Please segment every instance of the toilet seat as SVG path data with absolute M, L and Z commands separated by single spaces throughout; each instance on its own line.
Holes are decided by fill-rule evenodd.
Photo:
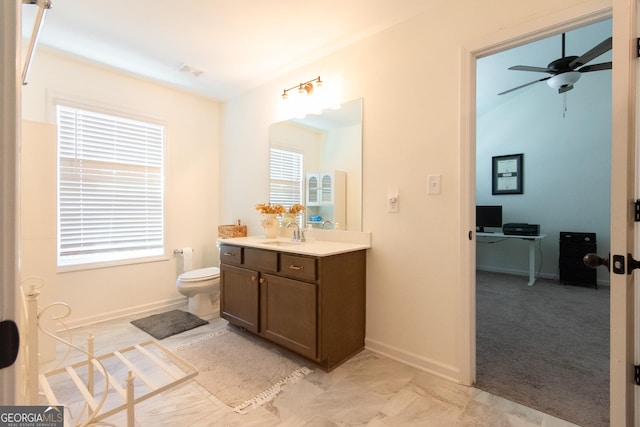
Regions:
M 219 276 L 220 272 L 218 267 L 209 267 L 189 271 L 183 273 L 179 275 L 178 280 L 179 281 L 184 283 L 201 281 L 213 279 Z

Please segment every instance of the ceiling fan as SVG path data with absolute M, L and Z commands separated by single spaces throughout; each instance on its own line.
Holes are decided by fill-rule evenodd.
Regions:
M 612 37 L 606 39 L 579 57 L 577 56 L 565 56 L 565 33 L 562 34 L 562 57 L 549 63 L 546 68 L 521 65 L 512 66 L 507 69 L 512 70 L 550 73 L 552 76 L 542 78 L 513 88 L 497 94 L 502 95 L 545 80 L 549 86 L 555 89 L 558 89 L 558 93 L 564 93 L 574 88 L 573 85 L 580 77 L 581 73 L 588 72 L 612 69 L 612 62 L 608 62 L 590 65 L 584 65 L 608 51 L 612 49 Z

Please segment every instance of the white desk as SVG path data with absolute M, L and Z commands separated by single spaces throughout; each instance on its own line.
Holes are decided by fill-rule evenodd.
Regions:
M 476 235 L 478 237 L 487 237 L 497 239 L 516 239 L 527 240 L 529 243 L 529 280 L 528 285 L 531 286 L 535 283 L 535 270 L 536 266 L 535 257 L 535 245 L 536 241 L 539 241 L 546 237 L 546 234 L 542 234 L 534 236 L 526 235 L 506 235 L 503 233 L 495 232 L 497 233 L 477 232 Z

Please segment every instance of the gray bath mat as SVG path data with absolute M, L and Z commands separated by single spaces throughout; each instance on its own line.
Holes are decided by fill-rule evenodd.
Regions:
M 159 340 L 209 323 L 209 322 L 198 317 L 188 312 L 181 311 L 176 309 L 168 312 L 153 315 L 130 322 L 135 326 Z

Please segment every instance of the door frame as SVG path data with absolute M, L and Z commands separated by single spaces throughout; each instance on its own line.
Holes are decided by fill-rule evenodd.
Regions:
M 20 62 L 21 40 L 21 1 L 0 1 L 0 14 L 2 25 L 2 35 L 0 39 L 0 56 L 3 64 L 10 64 L 14 66 L 6 66 L 0 74 L 0 97 L 2 104 L 0 108 L 0 257 L 0 320 L 11 320 L 19 322 L 19 305 L 16 300 L 17 282 L 19 267 L 19 195 L 18 186 L 19 164 L 18 160 L 19 152 L 21 108 L 21 89 L 20 84 L 21 66 Z M 14 405 L 18 397 L 16 393 L 16 364 L 0 370 L 0 405 Z
M 468 261 L 461 263 L 459 282 L 461 286 L 460 371 L 460 383 L 471 386 L 476 380 L 476 308 L 475 302 L 476 264 L 475 232 L 476 138 L 476 59 L 614 16 L 613 23 L 613 61 L 616 65 L 612 71 L 612 166 L 611 195 L 611 252 L 615 254 L 633 253 L 633 232 L 632 203 L 634 194 L 635 162 L 635 105 L 636 99 L 635 74 L 636 0 L 598 0 L 567 9 L 561 12 L 523 23 L 483 39 L 471 41 L 461 46 L 460 59 L 460 124 L 459 147 L 461 156 L 460 169 L 461 196 L 460 205 L 460 259 Z M 633 309 L 634 301 L 632 276 L 611 274 L 611 305 L 610 327 L 617 332 L 611 335 L 610 396 L 610 425 L 631 426 L 634 418 L 633 395 Z

